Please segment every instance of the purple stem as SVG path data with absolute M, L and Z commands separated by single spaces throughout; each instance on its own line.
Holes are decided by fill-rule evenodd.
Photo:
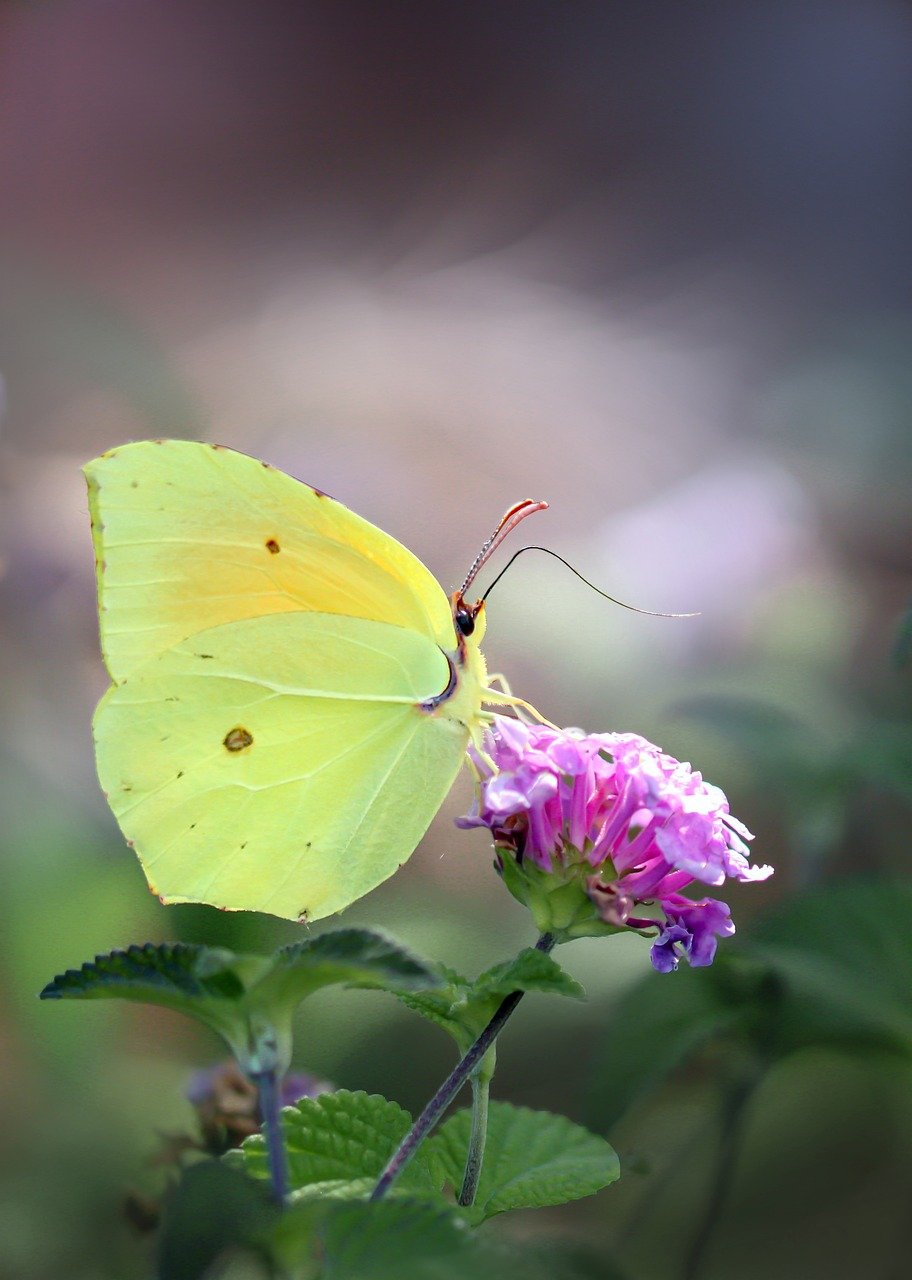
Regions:
M 266 1145 L 271 1184 L 274 1197 L 280 1205 L 285 1205 L 288 1191 L 286 1157 L 284 1134 L 281 1121 L 281 1078 L 279 1073 L 275 1069 L 251 1075 L 258 1091 L 258 1104 Z
M 382 1172 L 370 1198 L 373 1202 L 382 1199 L 416 1152 L 421 1143 L 430 1133 L 492 1045 L 525 993 L 521 991 L 514 991 L 505 997 L 487 1025 L 473 1044 L 429 1101 Z M 552 934 L 541 935 L 535 948 L 546 953 L 550 952 L 556 943 Z

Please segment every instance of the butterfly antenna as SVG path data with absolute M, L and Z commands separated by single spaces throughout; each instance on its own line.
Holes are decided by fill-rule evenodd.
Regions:
M 625 609 L 644 615 L 668 618 L 688 618 L 700 616 L 698 612 L 675 613 L 649 610 L 632 605 L 615 598 L 593 584 L 562 556 L 547 547 L 537 546 L 527 546 L 518 550 L 496 576 L 481 598 L 483 602 L 517 558 L 525 552 L 532 550 L 544 552 L 563 563 L 573 574 L 594 591 L 608 600 Z
M 549 504 L 545 501 L 526 499 L 516 504 L 507 511 L 493 532 L 483 545 L 471 567 L 458 593 L 458 598 L 462 599 L 484 565 L 505 539 L 523 519 L 530 515 L 547 509 Z

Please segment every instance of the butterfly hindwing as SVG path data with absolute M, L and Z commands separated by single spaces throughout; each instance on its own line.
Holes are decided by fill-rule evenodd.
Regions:
M 224 907 L 262 910 L 293 919 L 316 919 L 339 910 L 391 875 L 418 843 L 454 780 L 468 740 L 468 730 L 455 719 L 428 715 L 419 705 L 445 688 L 450 669 L 438 646 L 417 631 L 370 620 L 305 612 L 244 619 L 206 630 L 156 656 L 110 690 L 96 712 L 95 729 L 99 776 L 121 828 L 137 849 L 151 886 L 166 901 L 203 901 Z

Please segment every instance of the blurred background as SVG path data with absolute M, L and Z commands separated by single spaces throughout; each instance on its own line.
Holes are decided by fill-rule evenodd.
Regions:
M 554 722 L 643 732 L 723 786 L 776 877 L 726 893 L 739 929 L 714 970 L 652 975 L 642 940 L 574 942 L 560 957 L 591 993 L 585 1008 L 530 996 L 502 1040 L 497 1096 L 566 1113 L 615 1141 L 623 1180 L 591 1201 L 494 1225 L 518 1243 L 546 1236 L 587 1275 L 642 1280 L 897 1280 L 908 1273 L 912 1145 L 912 901 L 907 863 L 912 771 L 908 607 L 912 592 L 912 363 L 912 11 L 897 0 L 416 4 L 54 0 L 0 8 L 0 609 L 1 1130 L 0 1273 L 18 1280 L 147 1276 L 151 1247 L 122 1214 L 124 1192 L 158 1196 L 160 1135 L 189 1130 L 188 1075 L 222 1056 L 216 1041 L 164 1011 L 109 1005 L 41 1006 L 35 996 L 51 975 L 114 946 L 173 937 L 264 950 L 296 935 L 277 921 L 157 904 L 109 815 L 94 778 L 89 717 L 106 684 L 97 646 L 92 555 L 80 465 L 123 440 L 169 435 L 215 440 L 259 456 L 326 490 L 404 541 L 452 590 L 504 508 L 523 496 L 548 498 L 552 509 L 525 528 L 613 594 L 648 609 L 701 612 L 686 622 L 644 617 L 608 605 L 548 557 L 523 556 L 488 604 L 488 663 Z M 470 796 L 461 782 L 407 868 L 344 917 L 384 926 L 429 955 L 482 968 L 532 940 L 531 923 L 495 879 L 483 834 L 453 829 Z M 449 1041 L 383 996 L 332 990 L 305 1006 L 297 1062 L 345 1087 L 382 1091 L 417 1111 L 451 1065 Z

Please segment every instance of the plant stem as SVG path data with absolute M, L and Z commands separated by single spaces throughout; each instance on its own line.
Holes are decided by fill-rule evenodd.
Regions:
M 482 1032 L 427 1104 L 382 1172 L 370 1198 L 373 1202 L 382 1199 L 410 1160 L 423 1140 L 432 1131 L 463 1085 L 467 1081 L 492 1045 L 525 993 L 516 991 L 506 996 Z M 551 951 L 555 944 L 554 936 L 546 933 L 540 936 L 535 948 L 546 953 Z
M 470 1139 L 462 1184 L 457 1203 L 465 1208 L 474 1204 L 483 1161 L 487 1132 L 488 1104 L 490 1080 L 475 1073 L 471 1079 L 473 1097 L 472 1108 L 472 1122 Z
M 728 1193 L 738 1153 L 748 1106 L 761 1080 L 762 1071 L 758 1069 L 731 1084 L 723 1101 L 722 1126 L 715 1170 L 704 1210 L 684 1261 L 681 1280 L 696 1280 L 701 1275 L 709 1244 Z
M 280 1205 L 284 1205 L 288 1193 L 285 1143 L 281 1117 L 280 1088 L 280 1074 L 276 1068 L 251 1075 L 258 1091 L 258 1102 L 265 1140 L 273 1195 Z

